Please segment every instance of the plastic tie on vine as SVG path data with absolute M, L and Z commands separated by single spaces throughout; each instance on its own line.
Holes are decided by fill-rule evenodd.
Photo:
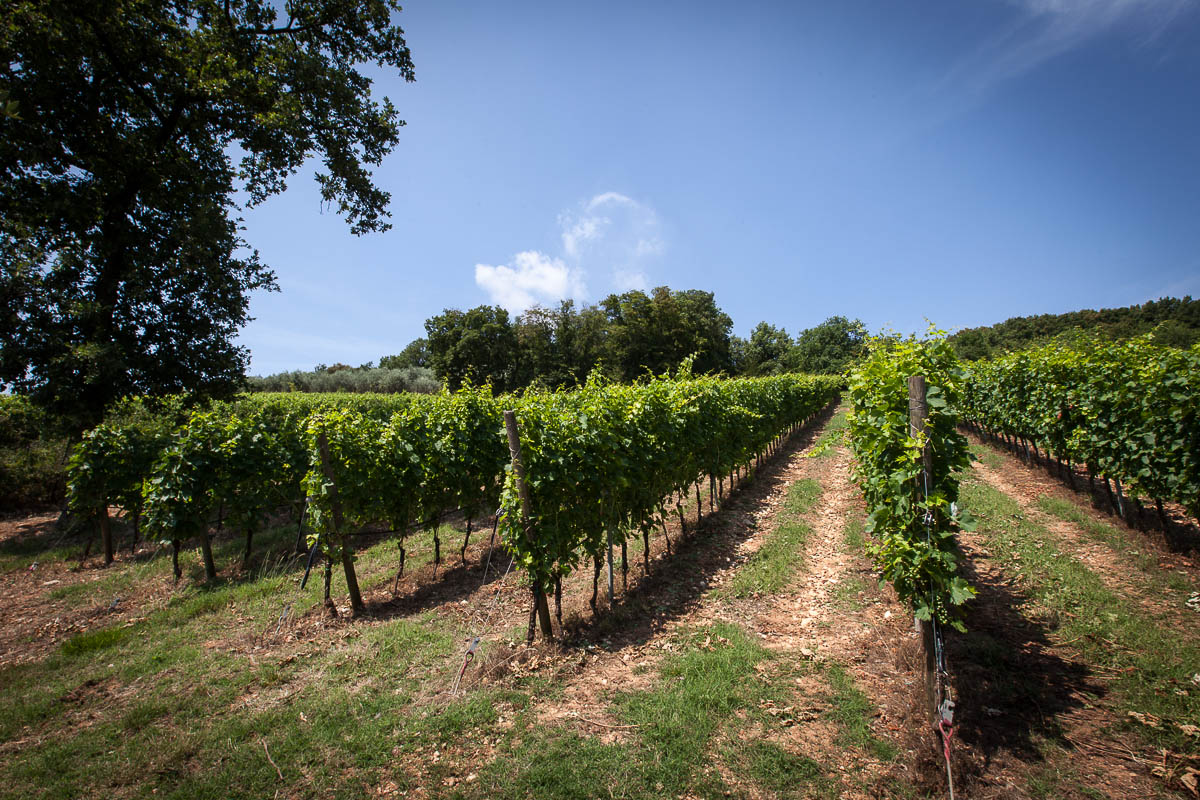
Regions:
M 461 668 L 451 690 L 451 695 L 457 695 L 460 687 L 462 679 L 468 666 L 473 662 L 477 648 L 481 641 L 481 637 L 476 636 L 466 640 L 468 643 L 468 647 L 464 654 L 464 660 Z
M 939 719 L 936 727 L 942 738 L 943 748 L 943 754 L 946 766 L 949 795 L 952 800 L 954 796 L 951 750 L 951 738 L 953 734 L 953 717 L 954 703 L 952 699 L 946 697 L 939 708 Z

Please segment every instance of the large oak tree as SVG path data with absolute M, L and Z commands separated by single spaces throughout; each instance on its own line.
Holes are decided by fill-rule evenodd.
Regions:
M 249 354 L 233 342 L 236 332 L 248 319 L 249 292 L 275 288 L 274 275 L 240 235 L 238 212 L 286 189 L 285 181 L 312 157 L 319 161 L 316 177 L 322 198 L 344 216 L 355 234 L 386 229 L 388 194 L 373 184 L 370 171 L 396 143 L 401 122 L 388 98 L 373 99 L 364 64 L 396 69 L 407 81 L 414 79 L 409 50 L 393 19 L 400 7 L 392 0 L 45 0 L 9 0 L 0 25 L 0 88 L 16 111 L 0 118 L 0 382 L 29 395 L 77 431 L 96 422 L 110 403 L 125 394 L 185 392 L 203 396 L 227 393 L 240 385 Z

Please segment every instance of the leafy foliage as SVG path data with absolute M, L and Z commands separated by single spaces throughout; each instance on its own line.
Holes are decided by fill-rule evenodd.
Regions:
M 1119 340 L 1154 332 L 1155 343 L 1186 349 L 1200 340 L 1200 301 L 1186 296 L 1181 299 L 1169 297 L 1125 308 L 1078 311 L 1055 315 L 1047 314 L 1029 317 L 1014 317 L 995 325 L 962 330 L 948 338 L 961 359 L 972 361 L 1001 355 L 1007 351 L 1020 349 L 1077 331 L 1088 333 L 1101 339 Z
M 856 460 L 854 476 L 867 502 L 869 514 L 866 530 L 874 536 L 867 547 L 884 579 L 892 583 L 901 599 L 910 605 L 919 619 L 934 618 L 961 628 L 961 605 L 976 593 L 957 572 L 958 554 L 953 527 L 968 527 L 972 520 L 957 508 L 959 473 L 970 461 L 966 440 L 956 429 L 966 376 L 946 339 L 936 336 L 930 339 L 871 338 L 869 354 L 850 378 L 849 440 Z M 928 435 L 918 438 L 910 434 L 908 376 L 925 375 L 928 395 Z M 921 481 L 922 449 L 927 442 L 932 449 L 933 465 L 927 488 Z
M 274 277 L 242 239 L 236 215 L 239 195 L 250 207 L 283 190 L 287 179 L 314 155 L 323 161 L 316 177 L 323 199 L 346 217 L 354 233 L 385 229 L 388 195 L 372 184 L 370 171 L 397 142 L 400 119 L 389 100 L 372 100 L 364 63 L 393 68 L 409 80 L 414 76 L 408 49 L 391 16 L 400 9 L 394 0 L 289 0 L 285 10 L 266 0 L 123 0 L 101 3 L 19 0 L 7 4 L 0 32 L 0 88 L 20 111 L 0 117 L 0 320 L 5 346 L 0 358 L 0 379 L 62 417 L 75 435 L 99 422 L 112 402 L 125 395 L 187 393 L 224 396 L 239 388 L 249 354 L 232 340 L 247 317 L 249 292 L 274 288 Z
M 572 570 L 584 555 L 597 555 L 609 529 L 621 537 L 658 521 L 664 496 L 685 489 L 703 475 L 723 476 L 751 459 L 779 434 L 829 403 L 840 387 L 840 378 L 789 375 L 774 378 L 727 380 L 690 377 L 686 370 L 683 378 L 656 378 L 636 385 L 613 384 L 596 377 L 578 391 L 530 391 L 523 397 L 494 397 L 489 386 L 433 395 L 253 395 L 191 412 L 178 428 L 146 432 L 112 423 L 97 427 L 75 451 L 71 463 L 72 504 L 89 511 L 115 501 L 129 509 L 145 505 L 145 528 L 152 538 L 182 540 L 198 535 L 203 545 L 218 508 L 230 525 L 249 534 L 279 508 L 307 506 L 311 541 L 333 558 L 349 557 L 346 536 L 374 522 L 386 524 L 402 538 L 412 524 L 435 524 L 450 511 L 460 510 L 469 518 L 485 515 L 502 502 L 506 543 L 541 585 Z M 508 466 L 509 454 L 500 411 L 507 406 L 517 411 L 532 503 L 530 528 L 524 528 Z M 343 524 L 334 524 L 334 492 Z M 324 439 L 328 457 L 323 463 L 319 445 Z
M 405 392 L 428 393 L 438 392 L 441 386 L 431 369 L 420 367 L 365 367 L 332 370 L 332 368 L 285 372 L 263 377 L 248 377 L 248 390 L 255 392 L 346 392 L 369 393 L 401 393 Z
M 854 360 L 862 354 L 866 346 L 867 337 L 865 325 L 859 320 L 850 320 L 841 316 L 833 316 L 816 326 L 802 331 L 797 335 L 795 344 L 784 357 L 784 366 L 787 370 L 816 374 L 840 374 L 846 371 Z
M 1053 343 L 988 361 L 975 362 L 970 368 L 963 408 L 966 416 L 991 430 L 1029 440 L 1066 461 L 1087 464 L 1092 473 L 1122 480 L 1133 494 L 1180 502 L 1194 515 L 1200 514 L 1200 343 L 1187 350 L 1156 345 L 1149 335 L 1121 342 L 1085 341 L 1072 345 Z
M 573 572 L 583 556 L 599 557 L 611 532 L 616 543 L 625 540 L 631 533 L 657 523 L 665 496 L 685 490 L 701 476 L 722 476 L 747 463 L 780 434 L 829 403 L 841 385 L 837 378 L 789 375 L 772 378 L 724 380 L 709 378 L 656 378 L 634 385 L 613 384 L 594 377 L 579 391 L 530 391 L 516 406 L 531 506 L 522 508 L 513 474 L 506 477 L 503 498 L 505 542 L 534 580 L 548 589 L 553 579 Z
M 45 413 L 22 396 L 0 396 L 0 507 L 6 510 L 50 505 L 61 501 L 65 488 L 62 461 L 69 452 L 69 442 L 48 420 Z

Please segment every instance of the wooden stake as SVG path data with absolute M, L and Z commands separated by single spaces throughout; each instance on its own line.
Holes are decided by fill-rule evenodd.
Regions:
M 108 511 L 107 505 L 102 505 L 99 511 L 98 520 L 104 553 L 104 561 L 105 565 L 113 563 L 114 557 L 114 549 L 111 522 Z
M 340 545 L 341 557 L 353 612 L 357 615 L 362 613 L 365 609 L 355 572 L 352 550 L 344 533 L 342 510 L 328 450 L 328 441 L 325 432 L 321 431 L 318 436 L 318 445 L 323 473 L 330 486 L 329 493 L 335 533 Z
M 927 434 L 928 424 L 927 386 L 924 376 L 910 376 L 908 380 L 909 396 L 909 420 L 910 436 L 918 439 Z M 936 718 L 936 697 L 934 683 L 934 677 L 936 668 L 932 625 L 927 621 L 914 618 L 914 626 L 922 635 L 922 640 L 925 653 L 925 682 L 928 708 L 931 718 Z M 920 491 L 923 496 L 927 496 L 933 472 L 932 449 L 927 437 L 921 452 L 921 472 L 918 477 Z
M 613 540 L 611 528 L 607 532 L 607 593 L 610 609 L 614 603 L 614 575 L 613 552 Z
M 531 505 L 522 457 L 519 430 L 514 410 L 505 410 L 503 414 L 510 451 L 510 455 L 522 509 L 522 524 L 525 529 L 526 535 L 532 537 L 533 533 L 530 529 L 529 510 Z M 548 604 L 544 590 L 539 581 L 535 579 L 533 583 L 533 591 L 536 614 L 540 622 L 543 638 L 553 639 L 553 629 Z

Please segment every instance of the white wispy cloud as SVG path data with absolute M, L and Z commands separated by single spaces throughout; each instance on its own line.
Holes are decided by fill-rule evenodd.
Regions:
M 492 302 L 518 314 L 536 303 L 550 304 L 562 299 L 587 299 L 586 275 L 600 276 L 606 291 L 646 290 L 649 286 L 647 267 L 652 260 L 662 255 L 666 247 L 657 213 L 649 206 L 621 193 L 610 191 L 597 194 L 560 213 L 558 219 L 563 254 L 556 256 L 534 250 L 520 252 L 504 265 L 476 264 L 475 283 L 487 293 Z
M 948 82 L 979 92 L 1003 81 L 1025 74 L 1052 59 L 1084 45 L 1100 36 L 1118 32 L 1126 34 L 1138 45 L 1145 46 L 1157 39 L 1183 13 L 1198 6 L 1197 0 L 1005 0 L 1021 12 L 1011 25 L 986 42 L 977 50 L 954 67 L 947 77 Z
M 582 274 L 577 270 L 572 269 L 560 259 L 550 257 L 538 251 L 523 251 L 515 255 L 510 264 L 496 266 L 478 263 L 475 268 L 475 280 L 477 285 L 486 291 L 493 302 L 515 313 L 519 313 L 537 303 L 547 303 L 571 297 L 582 297 L 585 293 Z
M 645 291 L 649 289 L 649 283 L 648 276 L 643 272 L 636 270 L 616 270 L 613 277 L 614 288 L 620 292 L 632 291 L 635 290 Z

